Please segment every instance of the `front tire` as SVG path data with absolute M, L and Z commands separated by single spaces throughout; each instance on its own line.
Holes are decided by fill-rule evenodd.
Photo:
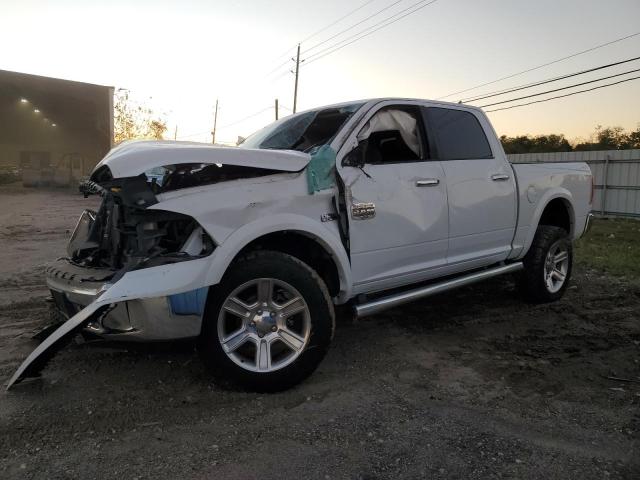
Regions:
M 264 392 L 280 391 L 291 387 L 311 375 L 327 352 L 335 327 L 334 309 L 326 285 L 314 270 L 293 256 L 273 251 L 257 251 L 240 258 L 231 266 L 219 285 L 211 289 L 203 319 L 203 327 L 198 343 L 198 350 L 203 361 L 218 383 L 230 384 L 248 390 Z
M 573 257 L 572 246 L 568 233 L 564 229 L 554 226 L 540 225 L 537 230 L 532 244 L 523 261 L 525 267 L 520 282 L 521 291 L 527 300 L 533 303 L 546 303 L 555 301 L 561 298 L 568 286 L 572 270 L 572 261 Z

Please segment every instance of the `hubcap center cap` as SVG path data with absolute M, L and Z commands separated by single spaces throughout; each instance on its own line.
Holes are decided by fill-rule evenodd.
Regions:
M 276 322 L 275 315 L 272 311 L 265 310 L 255 314 L 253 318 L 253 322 L 255 326 L 257 332 L 263 335 L 273 331 L 273 327 L 276 327 Z

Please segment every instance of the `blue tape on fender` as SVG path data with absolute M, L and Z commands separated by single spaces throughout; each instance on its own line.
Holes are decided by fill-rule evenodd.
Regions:
M 336 152 L 328 145 L 324 145 L 311 152 L 311 158 L 306 171 L 308 186 L 308 193 L 312 194 L 315 192 L 329 188 L 335 185 L 335 172 Z
M 177 315 L 201 315 L 203 314 L 208 291 L 207 286 L 202 288 L 179 294 L 169 296 L 169 301 L 172 312 Z

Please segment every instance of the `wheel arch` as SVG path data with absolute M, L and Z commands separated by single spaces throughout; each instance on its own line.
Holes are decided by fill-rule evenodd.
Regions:
M 350 298 L 352 286 L 350 265 L 348 257 L 339 237 L 322 225 L 304 216 L 287 214 L 272 216 L 247 224 L 235 231 L 215 250 L 206 283 L 211 286 L 219 283 L 230 265 L 238 258 L 246 253 L 260 248 L 278 251 L 289 254 L 308 264 L 325 280 L 331 294 L 335 298 L 337 303 L 344 303 Z
M 547 192 L 539 201 L 534 212 L 531 224 L 524 246 L 522 255 L 528 251 L 531 246 L 536 232 L 539 225 L 549 225 L 564 228 L 569 234 L 570 238 L 573 238 L 575 229 L 575 212 L 573 206 L 573 199 L 571 193 L 565 189 L 556 189 Z

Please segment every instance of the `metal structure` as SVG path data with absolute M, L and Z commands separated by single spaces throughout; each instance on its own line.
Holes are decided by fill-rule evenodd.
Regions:
M 590 167 L 594 175 L 595 183 L 595 192 L 593 206 L 594 213 L 607 216 L 616 216 L 640 218 L 640 149 L 631 149 L 629 150 L 589 151 L 575 152 L 539 153 L 517 154 L 508 155 L 509 160 L 514 164 L 523 163 L 556 162 L 586 162 Z
M 19 169 L 25 186 L 49 185 L 56 186 L 77 185 L 78 180 L 87 175 L 112 146 L 114 125 L 113 87 L 92 84 L 15 72 L 0 70 L 0 166 Z

